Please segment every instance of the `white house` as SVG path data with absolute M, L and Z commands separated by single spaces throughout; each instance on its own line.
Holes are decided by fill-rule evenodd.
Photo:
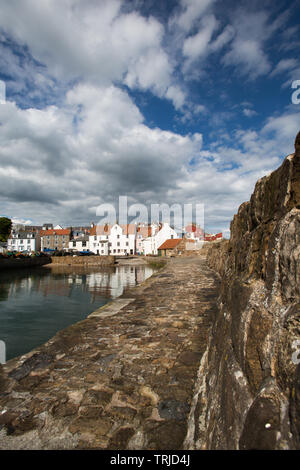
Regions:
M 178 239 L 179 237 L 175 230 L 167 223 L 163 223 L 161 226 L 161 223 L 156 231 L 155 231 L 153 226 L 153 232 L 152 236 L 148 237 L 143 240 L 144 255 L 150 255 L 148 254 L 157 255 L 158 253 L 158 249 L 166 240 L 173 239 Z
M 115 224 L 111 226 L 107 225 L 102 226 L 98 225 L 91 228 L 89 239 L 89 248 L 93 253 L 101 255 L 120 255 L 135 254 L 135 238 L 136 226 L 133 224 L 123 225 Z
M 37 232 L 21 231 L 17 231 L 13 230 L 10 236 L 7 241 L 7 247 L 8 251 L 29 252 L 40 251 L 41 245 L 40 234 Z
M 136 254 L 141 255 L 145 254 L 144 253 L 144 240 L 152 235 L 152 227 L 148 224 L 144 223 L 138 225 L 136 231 L 136 243 L 135 248 Z
M 89 251 L 89 236 L 84 236 L 74 239 L 70 240 L 69 243 L 69 251 L 78 251 L 80 252 Z
M 130 224 L 124 225 L 114 224 L 111 228 L 109 237 L 109 254 L 114 255 L 124 255 L 131 254 L 131 255 L 135 254 L 135 245 L 136 227 L 134 224 Z
M 97 225 L 93 225 L 90 231 L 89 240 L 89 250 L 94 253 L 96 254 L 103 255 L 108 255 L 108 238 L 110 230 L 110 227 L 107 225 L 103 226 Z

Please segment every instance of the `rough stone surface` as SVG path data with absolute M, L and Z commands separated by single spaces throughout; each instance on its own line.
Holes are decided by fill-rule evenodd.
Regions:
M 249 202 L 242 204 L 232 222 L 230 240 L 211 246 L 207 253 L 208 264 L 219 273 L 221 281 L 218 313 L 210 331 L 208 347 L 202 358 L 184 446 L 196 449 L 300 449 L 300 364 L 300 139 L 300 132 L 295 140 L 295 153 L 286 157 L 279 169 L 258 181 Z
M 216 315 L 216 301 L 218 293 L 218 278 L 206 265 L 205 258 L 197 257 L 171 259 L 164 269 L 157 272 L 141 285 L 126 292 L 116 303 L 117 309 L 108 304 L 86 319 L 60 332 L 45 344 L 28 354 L 10 361 L 0 368 L 0 449 L 168 449 L 182 449 L 197 373 L 202 356 L 207 346 L 208 332 L 211 324 Z M 122 302 L 126 298 L 131 301 Z
M 89 256 L 51 256 L 51 263 L 57 265 L 62 265 L 66 266 L 71 265 L 71 266 L 76 265 L 83 266 L 81 265 L 94 266 L 107 266 L 114 265 L 115 261 L 115 256 L 95 256 L 91 255 Z

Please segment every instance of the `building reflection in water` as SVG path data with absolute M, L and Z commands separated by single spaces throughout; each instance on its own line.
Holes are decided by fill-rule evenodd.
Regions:
M 44 268 L 38 272 L 28 271 L 6 273 L 5 278 L 0 274 L 0 302 L 21 293 L 41 292 L 45 298 L 50 295 L 72 297 L 72 293 L 76 287 L 85 292 L 90 293 L 92 303 L 99 296 L 114 299 L 121 295 L 126 289 L 139 284 L 149 277 L 153 272 L 152 268 L 145 266 L 123 266 L 107 269 L 100 271 L 94 271 L 90 268 L 71 268 L 58 266 L 54 266 L 50 268 Z
M 126 289 L 135 286 L 153 274 L 152 268 L 145 266 L 120 266 L 102 269 L 70 266 L 45 266 L 41 268 L 14 270 L 0 273 L 0 340 L 5 341 L 7 349 L 7 360 L 25 353 L 44 343 L 60 330 L 87 317 L 91 313 L 111 300 L 123 294 Z

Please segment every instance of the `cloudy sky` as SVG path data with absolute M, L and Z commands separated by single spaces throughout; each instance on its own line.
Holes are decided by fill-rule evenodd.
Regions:
M 205 204 L 206 231 L 228 230 L 230 221 L 240 204 L 249 199 L 257 179 L 278 167 L 286 155 L 293 152 L 293 141 L 300 127 L 300 105 L 292 103 L 292 82 L 300 79 L 300 6 L 298 1 L 176 0 L 12 0 L 0 2 L 0 78 L 6 87 L 6 102 L 0 105 L 0 214 L 41 225 L 45 221 L 69 225 L 97 222 L 96 207 L 103 203 L 118 203 L 118 195 L 127 195 L 128 203 Z

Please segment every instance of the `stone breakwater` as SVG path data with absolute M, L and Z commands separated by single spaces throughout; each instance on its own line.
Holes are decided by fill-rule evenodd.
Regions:
M 51 263 L 57 265 L 62 265 L 66 266 L 70 265 L 83 266 L 109 266 L 114 265 L 115 261 L 115 256 L 96 256 L 90 255 L 92 256 L 51 256 Z
M 145 282 L 95 312 L 86 319 L 60 332 L 44 345 L 29 354 L 10 361 L 0 369 L 0 449 L 150 449 L 182 449 L 186 433 L 196 378 L 202 356 L 207 346 L 208 335 L 212 320 L 216 315 L 215 301 L 218 291 L 218 281 L 202 257 L 170 259 L 165 268 L 157 272 Z
M 300 132 L 295 141 L 295 153 L 286 157 L 280 168 L 258 181 L 250 201 L 242 204 L 232 222 L 230 240 L 208 248 L 207 260 L 209 265 L 219 273 L 221 282 L 218 312 L 210 332 L 208 346 L 202 358 L 198 381 L 189 420 L 189 432 L 185 442 L 185 447 L 199 449 L 300 449 Z

